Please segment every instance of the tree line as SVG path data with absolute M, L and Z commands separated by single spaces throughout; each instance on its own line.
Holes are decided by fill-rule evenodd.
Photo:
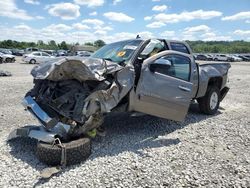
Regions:
M 48 42 L 47 43 L 41 40 L 39 40 L 35 43 L 36 42 L 21 42 L 13 40 L 2 40 L 4 41 L 0 41 L 0 48 L 15 49 L 23 49 L 32 47 L 35 48 L 50 50 L 67 50 L 71 49 L 72 46 L 79 45 L 81 44 L 77 43 L 73 44 L 66 43 L 65 41 L 60 42 L 62 43 L 57 43 L 53 40 L 52 40 Z M 105 42 L 102 40 L 97 40 L 92 43 L 93 42 L 87 42 L 80 45 L 85 45 L 93 46 L 97 48 L 99 48 L 105 45 Z
M 250 53 L 250 42 L 242 41 L 202 41 L 187 41 L 187 42 L 191 47 L 193 51 L 193 52 L 198 53 Z
M 250 42 L 242 41 L 187 41 L 187 42 L 195 53 L 250 53 Z M 5 41 L 0 41 L 0 48 L 8 48 L 13 49 L 11 48 L 24 49 L 29 47 L 33 47 L 42 49 L 53 50 L 57 50 L 61 49 L 66 50 L 72 49 L 70 48 L 75 45 L 80 45 L 79 43 L 74 44 L 70 44 L 63 41 L 61 43 L 57 43 L 53 40 L 52 40 L 48 42 L 47 43 L 41 40 L 39 40 L 35 43 L 36 42 L 21 42 L 13 40 L 3 40 Z M 97 48 L 99 48 L 105 45 L 105 42 L 102 40 L 98 40 L 94 42 L 88 42 L 81 44 L 82 45 L 86 45 L 93 46 Z

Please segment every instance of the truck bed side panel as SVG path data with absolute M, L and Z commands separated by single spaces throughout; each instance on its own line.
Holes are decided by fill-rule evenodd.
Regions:
M 200 74 L 199 83 L 199 90 L 198 90 L 196 98 L 198 98 L 204 96 L 207 90 L 208 83 L 210 79 L 210 78 L 217 77 L 221 77 L 222 79 L 222 84 L 221 88 L 219 88 L 220 90 L 225 87 L 227 81 L 228 69 L 232 66 L 228 63 L 202 63 L 204 64 L 199 64 L 199 76 Z

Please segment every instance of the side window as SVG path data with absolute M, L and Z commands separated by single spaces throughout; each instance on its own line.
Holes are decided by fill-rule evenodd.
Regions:
M 182 43 L 170 42 L 171 49 L 177 51 L 185 53 L 190 54 L 190 53 L 187 47 L 183 44 Z
M 38 56 L 40 56 L 40 53 L 39 52 L 35 52 L 34 54 L 33 52 L 33 55 Z
M 49 56 L 49 54 L 43 52 L 42 55 L 43 56 Z
M 187 81 L 189 81 L 190 77 L 190 63 L 191 63 L 189 58 L 184 56 L 178 55 L 168 55 L 161 58 L 167 60 L 171 63 L 171 66 L 167 67 L 168 66 L 160 66 L 155 69 L 155 73 L 156 72 L 170 76 L 181 79 Z

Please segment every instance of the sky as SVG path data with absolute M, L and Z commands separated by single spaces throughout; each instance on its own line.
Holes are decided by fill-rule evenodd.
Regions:
M 224 41 L 241 40 L 250 41 L 250 0 L 69 0 L 0 0 L 0 40 L 35 41 L 42 40 L 46 42 L 52 40 L 58 42 L 65 41 L 69 43 L 78 43 L 92 42 L 96 40 L 101 39 L 108 43 L 124 39 L 135 38 L 137 34 L 144 38 L 162 38 L 180 40 L 194 40 L 215 41 L 226 40 Z

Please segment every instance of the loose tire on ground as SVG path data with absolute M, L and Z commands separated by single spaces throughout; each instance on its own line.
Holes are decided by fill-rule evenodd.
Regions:
M 201 112 L 206 114 L 211 115 L 215 114 L 218 110 L 220 102 L 220 91 L 218 87 L 214 86 L 209 86 L 208 88 L 205 96 L 200 98 L 197 100 L 199 104 L 199 107 Z M 211 97 L 215 97 L 213 96 L 217 95 L 217 103 L 216 101 L 215 105 L 211 105 Z
M 90 156 L 91 152 L 91 142 L 89 138 L 80 138 L 80 139 L 72 141 L 67 143 L 63 143 L 66 149 L 66 165 L 72 165 L 77 164 L 85 160 Z M 53 145 L 46 143 L 42 142 L 38 142 L 37 148 L 37 152 L 36 153 L 39 160 L 47 165 L 56 166 L 61 164 L 61 160 L 62 150 L 58 145 L 51 146 Z

